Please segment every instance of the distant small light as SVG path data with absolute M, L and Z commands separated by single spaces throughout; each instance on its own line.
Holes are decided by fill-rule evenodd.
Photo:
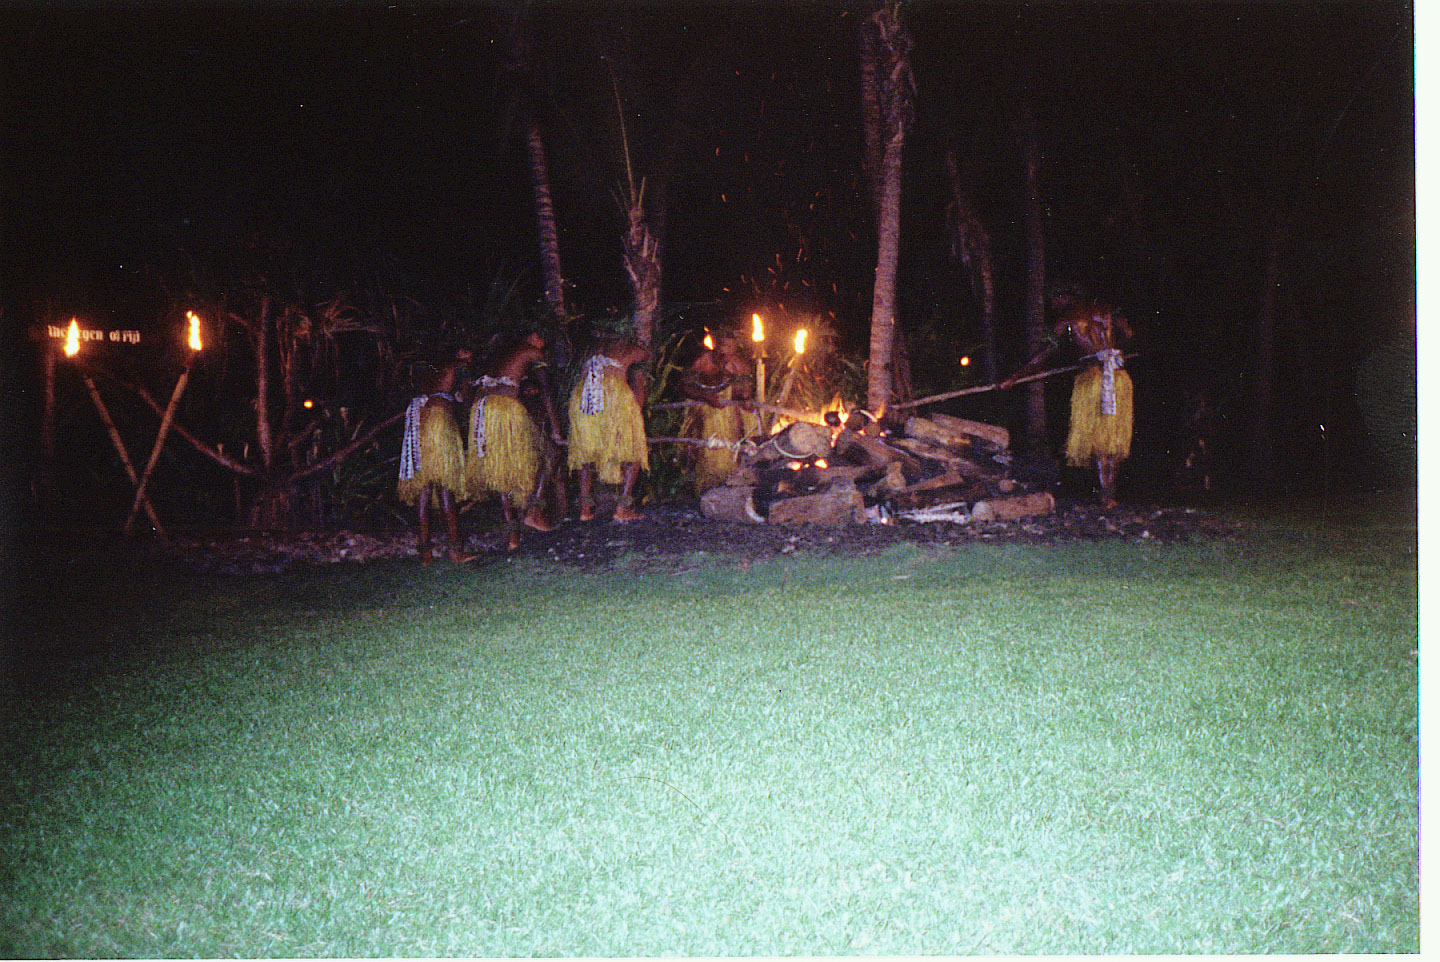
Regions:
M 314 407 L 314 403 L 312 399 L 305 399 L 303 402 L 303 407 L 307 409 L 311 409 Z
M 971 365 L 971 359 L 968 355 L 966 356 L 962 356 L 959 362 L 961 367 L 965 367 Z

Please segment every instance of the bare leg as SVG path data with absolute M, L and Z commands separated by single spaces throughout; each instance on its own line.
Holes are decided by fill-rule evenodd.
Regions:
M 513 505 L 510 496 L 501 493 L 499 497 L 505 532 L 507 549 L 512 551 L 518 549 L 520 545 L 520 538 Z
M 634 507 L 633 490 L 639 475 L 639 464 L 634 462 L 627 462 L 623 469 L 623 483 L 619 502 L 612 517 L 616 521 L 623 522 L 639 520 L 644 517 L 642 513 Z
M 422 565 L 430 565 L 433 560 L 430 545 L 431 540 L 430 517 L 429 510 L 432 491 L 430 485 L 426 485 L 420 494 L 417 504 L 417 512 L 419 531 L 418 539 L 419 555 Z
M 594 486 L 596 470 L 595 465 L 585 465 L 580 469 L 579 478 L 579 517 L 581 521 L 592 521 L 595 516 Z
M 466 555 L 461 552 L 461 541 L 459 533 L 458 514 L 452 492 L 442 489 L 439 493 L 439 498 L 446 527 L 448 541 L 450 546 L 448 556 L 451 561 L 457 563 L 464 563 L 474 560 L 475 555 Z
M 554 530 L 554 525 L 546 519 L 543 508 L 545 494 L 548 486 L 552 483 L 554 462 L 547 453 L 535 490 L 530 499 L 522 522 L 533 529 L 544 532 Z
M 547 442 L 547 452 L 546 465 L 548 488 L 550 498 L 551 518 L 562 519 L 568 517 L 569 510 L 567 488 L 568 473 L 560 468 L 564 458 L 564 452 L 552 442 Z M 546 489 L 543 485 L 541 489 L 543 493 Z
M 1115 497 L 1118 463 L 1114 457 L 1103 456 L 1096 459 L 1104 507 L 1114 507 L 1118 503 Z

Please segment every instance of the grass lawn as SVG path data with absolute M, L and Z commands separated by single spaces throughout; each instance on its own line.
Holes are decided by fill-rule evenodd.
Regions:
M 1281 518 L 1232 543 L 912 547 L 857 561 L 790 558 L 742 568 L 717 560 L 668 576 L 625 565 L 602 575 L 518 562 L 475 568 L 388 563 L 260 576 L 218 576 L 65 564 L 38 571 L 45 636 L 58 650 L 82 636 L 112 654 L 73 660 L 50 686 L 8 692 L 0 761 L 0 952 L 11 957 L 944 954 L 1415 952 L 1419 950 L 1417 568 L 1414 525 L 1304 524 Z

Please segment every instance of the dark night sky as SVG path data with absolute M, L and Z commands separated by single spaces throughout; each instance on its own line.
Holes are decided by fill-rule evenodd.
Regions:
M 914 36 L 918 118 L 907 147 L 901 312 L 937 325 L 973 326 L 975 309 L 945 248 L 943 152 L 954 149 L 975 204 L 995 240 L 1003 322 L 1017 324 L 1022 277 L 1020 164 L 1015 123 L 1021 89 L 1032 90 L 1043 157 L 1051 277 L 1082 282 L 1123 304 L 1138 325 L 1179 352 L 1200 345 L 1191 374 L 1242 354 L 1258 303 L 1265 232 L 1281 208 L 1295 219 L 1286 315 L 1334 353 L 1361 322 L 1369 339 L 1414 329 L 1414 45 L 1407 3 L 1172 3 L 915 3 L 905 13 Z M 288 232 L 324 262 L 395 262 L 425 291 L 519 270 L 538 292 L 523 153 L 513 128 L 505 137 L 504 6 L 479 4 L 293 4 L 8 6 L 1 10 L 7 279 L 10 323 L 30 324 L 38 312 L 128 303 L 115 292 L 145 285 L 174 254 L 253 229 Z M 659 170 L 669 146 L 667 299 L 675 301 L 807 296 L 856 339 L 864 338 L 875 253 L 860 178 L 856 26 L 866 5 L 807 4 L 534 4 L 532 14 L 563 253 L 578 304 L 590 310 L 626 307 L 613 192 L 624 177 L 607 62 L 617 70 L 639 172 Z

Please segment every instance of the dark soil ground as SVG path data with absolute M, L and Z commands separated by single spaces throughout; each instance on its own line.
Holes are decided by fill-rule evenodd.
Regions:
M 647 505 L 645 520 L 618 524 L 604 514 L 595 522 L 566 521 L 550 534 L 522 528 L 522 546 L 507 552 L 497 518 L 481 512 L 469 512 L 462 520 L 466 552 L 477 556 L 470 564 L 483 565 L 508 557 L 546 560 L 585 570 L 604 570 L 623 557 L 627 566 L 672 571 L 719 557 L 731 563 L 746 564 L 780 556 L 871 555 L 897 544 L 950 545 L 969 543 L 1014 543 L 1037 544 L 1118 539 L 1159 543 L 1236 537 L 1246 524 L 1196 508 L 1126 505 L 1106 510 L 1094 502 L 1059 501 L 1053 514 L 1011 521 L 977 523 L 933 522 L 898 522 L 837 527 L 800 527 L 715 521 L 703 518 L 695 501 Z M 174 533 L 168 546 L 157 542 L 150 548 L 174 562 L 205 571 L 241 573 L 285 570 L 295 564 L 361 563 L 377 559 L 418 558 L 414 531 L 371 532 L 343 531 L 315 532 L 250 532 Z M 448 565 L 441 551 L 434 564 Z

